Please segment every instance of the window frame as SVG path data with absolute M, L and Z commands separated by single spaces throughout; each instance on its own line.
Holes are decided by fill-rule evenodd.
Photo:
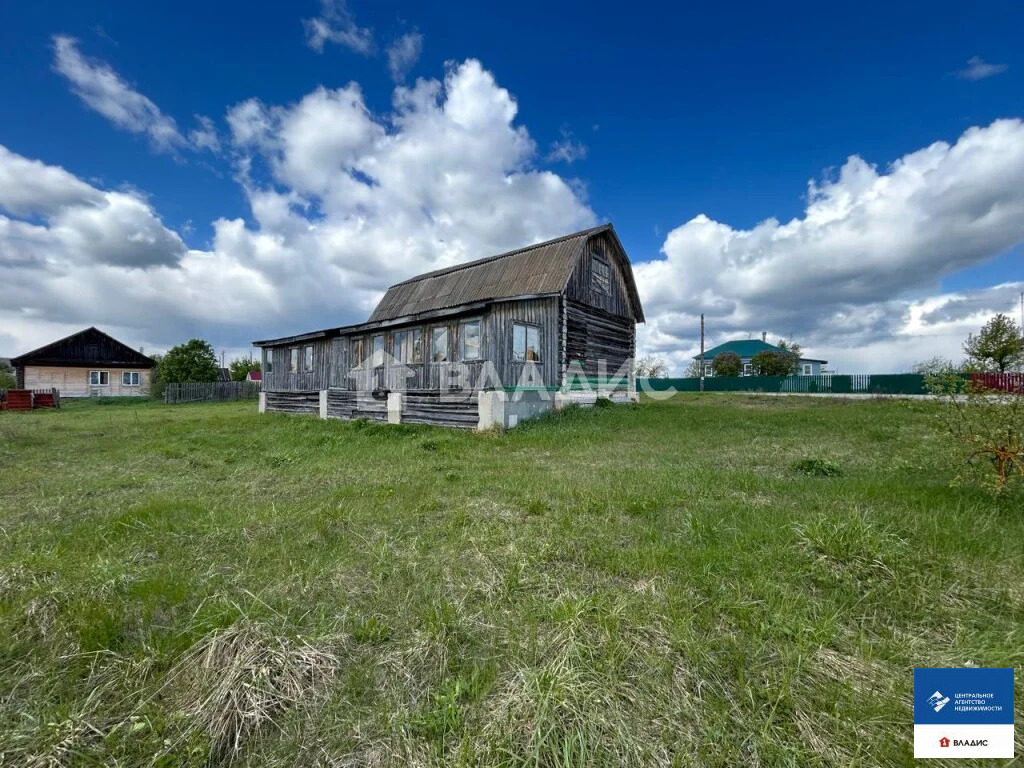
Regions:
M 274 350 L 269 348 L 264 356 L 262 368 L 266 368 L 264 372 L 269 376 L 273 373 L 273 362 Z
M 410 330 L 411 338 L 411 364 L 417 365 L 423 363 L 423 329 L 418 327 Z
M 126 370 L 122 372 L 121 386 L 126 387 L 141 387 L 141 375 L 140 371 L 134 370 Z M 124 381 L 126 377 L 128 377 L 128 381 Z
M 713 377 L 714 373 L 713 372 L 713 364 L 710 362 L 705 362 L 704 367 L 704 376 L 705 378 L 709 377 Z
M 802 365 L 803 375 L 806 376 L 813 376 L 813 363 L 803 363 Z
M 105 387 L 110 386 L 109 381 L 109 370 L 89 370 L 89 386 Z M 93 374 L 97 374 L 98 381 L 94 383 L 93 380 Z M 106 378 L 105 383 L 102 379 Z
M 288 373 L 293 374 L 299 372 L 299 347 L 289 347 Z
M 602 256 L 595 253 L 592 257 L 591 272 L 591 290 L 602 295 L 611 295 L 611 266 L 609 261 Z M 603 272 L 597 268 L 599 267 L 603 268 Z
M 372 367 L 377 368 L 383 366 L 383 354 L 381 355 L 381 359 L 378 363 L 376 360 L 376 354 L 379 350 L 382 353 L 386 352 L 386 333 L 378 333 L 371 336 L 370 345 L 371 343 L 371 354 L 374 358 Z M 377 344 L 378 340 L 380 340 L 380 347 L 378 351 Z
M 311 373 L 314 369 L 314 345 L 304 345 L 302 358 L 303 370 L 304 373 Z
M 753 368 L 752 363 L 743 363 L 742 374 L 744 376 L 749 376 L 753 375 Z
M 518 321 L 512 321 L 512 362 L 525 364 L 529 363 L 538 364 L 542 362 L 541 348 L 542 330 L 540 325 Z M 518 355 L 516 347 L 517 343 L 516 336 L 519 329 L 523 329 L 523 349 L 522 358 Z M 531 333 L 535 336 L 534 352 L 536 356 L 534 359 L 528 359 Z
M 463 320 L 459 325 L 459 342 L 460 362 L 475 362 L 483 359 L 483 324 L 481 318 Z M 467 355 L 467 328 L 473 325 L 477 327 L 476 339 L 477 338 L 476 354 L 471 357 Z
M 451 351 L 451 327 L 448 325 L 439 325 L 430 327 L 430 362 L 435 364 L 446 363 L 450 361 L 452 356 Z M 439 333 L 444 333 L 444 357 L 440 360 L 435 359 L 436 349 L 436 338 Z
M 364 351 L 365 349 L 365 336 L 360 335 L 349 338 L 349 352 L 351 364 L 350 368 L 361 369 L 365 361 Z

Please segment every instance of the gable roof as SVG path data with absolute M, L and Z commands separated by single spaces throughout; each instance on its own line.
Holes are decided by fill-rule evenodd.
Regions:
M 369 318 L 370 323 L 419 314 L 476 302 L 559 294 L 564 288 L 589 238 L 606 233 L 612 238 L 620 257 L 631 305 L 637 322 L 645 321 L 629 262 L 611 224 L 606 224 L 482 259 L 422 274 L 390 287 Z
M 769 344 L 759 339 L 745 339 L 743 340 L 731 340 L 705 351 L 704 359 L 709 360 L 724 352 L 734 352 L 741 358 L 750 358 L 762 351 L 782 352 L 783 350 L 775 345 Z M 812 362 L 827 363 L 827 361 L 800 357 L 801 362 Z M 700 359 L 700 355 L 695 355 L 693 359 Z
M 151 368 L 155 365 L 155 361 L 96 328 L 90 327 L 11 359 L 11 364 L 16 367 L 28 365 L 83 366 L 92 364 L 105 365 L 119 365 L 124 367 Z

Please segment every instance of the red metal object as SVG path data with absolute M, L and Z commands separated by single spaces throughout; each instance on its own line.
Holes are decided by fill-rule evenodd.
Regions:
M 986 389 L 1000 391 L 1024 394 L 1024 373 L 971 373 L 970 378 L 972 383 L 980 385 Z
M 31 390 L 8 390 L 5 409 L 11 411 L 30 411 L 33 406 L 33 394 Z
M 33 408 L 56 408 L 57 406 L 56 400 L 54 394 L 50 393 L 35 393 L 33 400 Z

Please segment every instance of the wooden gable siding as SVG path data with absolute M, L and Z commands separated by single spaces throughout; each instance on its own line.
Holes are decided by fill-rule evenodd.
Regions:
M 565 285 L 565 295 L 567 299 L 598 308 L 615 315 L 635 320 L 626 279 L 623 270 L 622 262 L 624 258 L 607 234 L 591 236 L 586 246 L 578 256 L 576 264 Z M 611 273 L 610 292 L 606 294 L 593 289 L 593 263 L 595 254 L 609 265 Z
M 329 386 L 331 360 L 329 339 L 316 339 L 292 344 L 264 348 L 262 365 L 263 371 L 263 390 L 268 391 L 309 391 L 325 389 Z M 313 363 L 311 371 L 304 371 L 304 351 L 307 346 L 313 346 Z M 289 372 L 290 349 L 298 349 L 298 372 Z M 267 361 L 273 361 L 268 372 Z

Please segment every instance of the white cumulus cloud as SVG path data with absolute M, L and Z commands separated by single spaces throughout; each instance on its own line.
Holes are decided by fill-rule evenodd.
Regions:
M 834 178 L 809 184 L 805 215 L 785 223 L 770 218 L 750 229 L 737 229 L 700 214 L 667 235 L 661 257 L 635 268 L 649 322 L 643 338 L 650 349 L 674 352 L 679 362 L 693 352 L 697 316 L 704 311 L 716 342 L 766 329 L 776 336 L 790 336 L 828 359 L 852 359 L 848 351 L 899 340 L 904 334 L 957 333 L 956 329 L 911 322 L 917 296 L 937 293 L 942 278 L 1000 255 L 1024 240 L 1024 124 L 1015 118 L 969 129 L 954 143 L 938 142 L 902 157 L 882 171 L 853 155 Z M 992 291 L 983 302 L 993 311 L 1008 309 L 1004 292 Z M 875 363 L 891 369 L 908 363 L 903 354 L 884 356 Z
M 231 155 L 251 209 L 250 219 L 216 219 L 209 248 L 187 250 L 176 233 L 167 230 L 144 198 L 133 193 L 99 189 L 63 169 L 6 152 L 0 165 L 0 208 L 11 216 L 0 221 L 0 284 L 7 286 L 0 314 L 0 329 L 19 340 L 15 354 L 43 341 L 38 335 L 90 325 L 129 330 L 124 341 L 156 350 L 198 334 L 230 349 L 243 348 L 253 338 L 363 320 L 387 286 L 418 272 L 482 256 L 594 224 L 595 216 L 562 177 L 536 168 L 536 147 L 525 127 L 516 124 L 517 103 L 476 60 L 450 67 L 443 80 L 419 80 L 414 87 L 396 87 L 391 111 L 380 116 L 369 112 L 358 84 L 314 90 L 293 104 L 268 104 L 250 99 L 232 107 L 227 114 Z
M 417 32 L 409 32 L 396 39 L 387 49 L 387 58 L 389 70 L 395 83 L 404 81 L 406 75 L 419 58 L 422 52 L 423 36 Z

